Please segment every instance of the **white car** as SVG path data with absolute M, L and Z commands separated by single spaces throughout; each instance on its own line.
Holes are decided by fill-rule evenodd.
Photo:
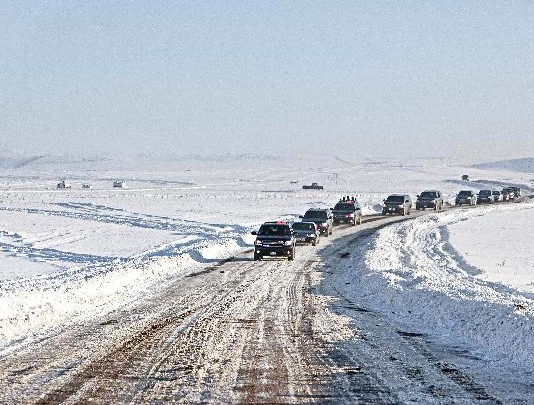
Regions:
M 503 196 L 501 192 L 497 190 L 493 190 L 492 193 L 494 200 L 494 202 L 503 202 Z

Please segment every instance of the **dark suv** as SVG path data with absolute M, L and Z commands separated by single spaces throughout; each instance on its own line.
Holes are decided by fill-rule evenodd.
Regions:
M 489 204 L 493 204 L 495 201 L 493 195 L 492 190 L 481 190 L 478 194 L 477 200 L 479 205 L 480 204 L 485 203 Z
M 321 234 L 327 236 L 331 235 L 333 231 L 333 215 L 329 209 L 309 209 L 304 216 L 300 216 L 304 222 L 315 222 L 319 229 Z
M 355 197 L 347 197 L 339 201 L 332 210 L 333 216 L 333 223 L 336 224 L 345 223 L 350 224 L 354 226 L 362 223 L 362 216 L 361 207 Z
M 295 222 L 292 226 L 296 239 L 296 244 L 309 244 L 311 243 L 314 247 L 319 242 L 320 236 L 320 232 L 318 226 L 313 222 Z
M 413 206 L 411 198 L 409 195 L 394 194 L 389 196 L 385 201 L 384 199 L 383 215 L 390 214 L 398 213 L 404 215 L 410 214 Z
M 275 257 L 286 257 L 290 260 L 294 260 L 295 256 L 296 239 L 292 229 L 286 222 L 265 222 L 260 228 L 258 232 L 252 232 L 253 235 L 258 235 L 254 243 L 254 260 L 261 260 L 264 256 Z
M 475 192 L 471 190 L 462 190 L 457 196 L 455 201 L 456 205 L 476 205 L 477 203 L 477 196 Z
M 424 210 L 427 208 L 431 208 L 435 210 L 442 210 L 444 202 L 443 197 L 441 192 L 436 190 L 426 190 L 421 193 L 417 198 L 416 205 L 416 210 Z

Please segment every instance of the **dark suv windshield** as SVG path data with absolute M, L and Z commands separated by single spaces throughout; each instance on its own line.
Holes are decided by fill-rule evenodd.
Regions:
M 260 228 L 258 235 L 265 236 L 289 236 L 291 233 L 290 228 L 288 225 L 276 224 L 263 224 Z
M 304 216 L 304 219 L 322 219 L 326 220 L 328 218 L 327 213 L 326 211 L 307 211 Z
M 350 203 L 340 202 L 336 204 L 334 208 L 335 210 L 344 211 L 354 211 L 355 209 L 355 205 L 354 203 Z
M 400 204 L 404 203 L 404 197 L 402 196 L 389 196 L 386 201 L 388 203 L 395 203 Z
M 461 191 L 459 194 L 459 196 L 471 196 L 471 191 Z
M 420 198 L 435 198 L 437 197 L 435 192 L 423 192 L 422 194 L 421 192 Z
M 311 231 L 311 232 L 315 231 L 315 227 L 314 224 L 304 223 L 294 223 L 293 225 L 293 229 L 297 231 Z
M 490 195 L 493 193 L 489 190 L 482 190 L 478 193 L 481 195 Z

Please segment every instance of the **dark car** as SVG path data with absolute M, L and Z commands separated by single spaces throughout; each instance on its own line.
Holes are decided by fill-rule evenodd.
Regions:
M 511 198 L 510 193 L 504 189 L 501 192 L 502 198 L 503 196 L 502 200 L 505 201 L 505 202 L 510 200 Z
M 355 197 L 350 197 L 348 198 L 344 198 L 338 202 L 332 210 L 333 216 L 333 220 L 334 224 L 338 224 L 345 223 L 350 224 L 354 226 L 362 223 L 362 214 L 360 205 Z
M 329 209 L 309 209 L 304 216 L 299 216 L 306 222 L 313 222 L 317 225 L 319 229 L 321 234 L 327 236 L 331 235 L 333 231 L 333 215 Z
M 477 195 L 474 191 L 470 190 L 462 190 L 457 196 L 455 201 L 456 205 L 476 205 L 477 203 Z
M 416 203 L 416 210 L 423 210 L 427 208 L 431 208 L 435 210 L 442 210 L 444 202 L 443 200 L 443 196 L 441 192 L 436 190 L 426 190 L 421 193 L 418 197 Z
M 306 190 L 323 190 L 324 188 L 323 186 L 319 185 L 320 184 L 314 182 L 310 185 L 303 185 L 302 188 Z
M 411 198 L 409 195 L 399 194 L 390 195 L 384 202 L 383 211 L 382 210 L 383 215 L 397 213 L 403 215 L 403 216 L 411 213 L 412 207 L 413 206 Z
M 285 257 L 289 260 L 294 260 L 295 256 L 296 239 L 291 226 L 284 222 L 267 222 L 262 224 L 258 232 L 252 232 L 253 235 L 258 235 L 254 243 L 254 260 L 262 260 L 265 256 L 272 257 Z
M 477 200 L 478 204 L 482 204 L 484 203 L 491 204 L 495 203 L 493 195 L 492 190 L 481 190 L 478 194 Z
M 314 247 L 319 241 L 321 234 L 317 225 L 313 222 L 295 222 L 292 226 L 293 231 L 295 235 L 297 245 L 298 244 L 312 244 Z

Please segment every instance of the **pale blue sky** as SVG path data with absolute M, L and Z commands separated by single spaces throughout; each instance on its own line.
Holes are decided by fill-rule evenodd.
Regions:
M 160 1 L 7 1 L 3 2 L 0 17 L 0 147 L 36 153 L 68 150 L 94 152 L 119 150 L 187 153 L 250 152 L 285 153 L 327 151 L 346 156 L 384 155 L 407 156 L 424 155 L 457 156 L 473 154 L 486 158 L 534 155 L 534 3 L 524 0 L 496 1 Z

